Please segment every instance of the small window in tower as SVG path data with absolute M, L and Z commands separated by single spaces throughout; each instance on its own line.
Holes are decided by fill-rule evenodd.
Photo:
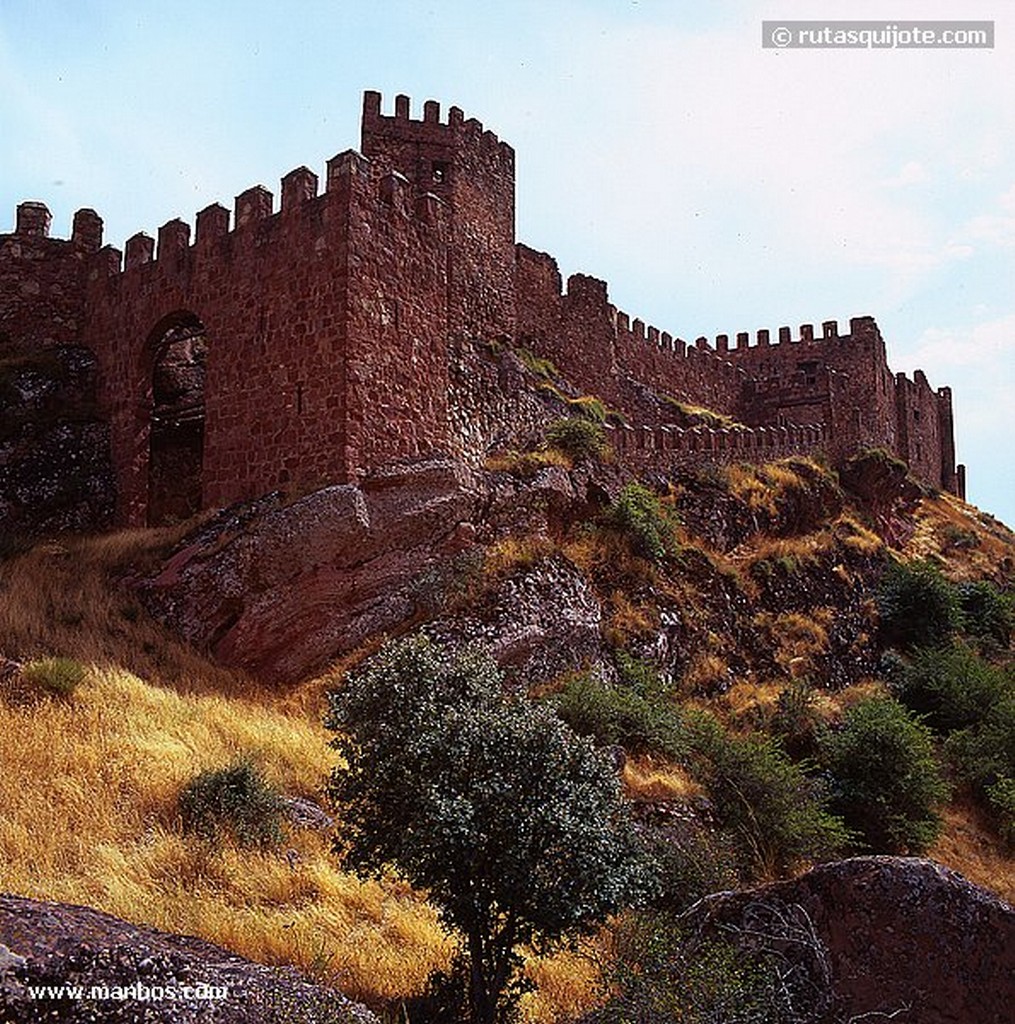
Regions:
M 448 164 L 445 162 L 434 162 L 432 165 L 432 181 L 436 184 L 443 184 L 447 182 L 448 176 Z
M 916 421 L 920 420 L 920 409 L 913 409 L 913 419 Z

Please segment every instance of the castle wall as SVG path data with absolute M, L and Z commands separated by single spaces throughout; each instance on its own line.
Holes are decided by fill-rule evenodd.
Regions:
M 70 240 L 49 238 L 51 215 L 43 203 L 28 202 L 18 205 L 15 233 L 0 236 L 0 353 L 13 342 L 32 349 L 76 344 L 83 321 L 83 267 L 87 255 L 101 244 L 101 222 L 92 210 L 83 210 L 76 213 L 74 232 Z
M 448 264 L 448 324 L 452 335 L 506 339 L 515 335 L 514 150 L 475 119 L 466 119 L 458 107 L 449 108 L 447 123 L 441 121 L 439 103 L 427 100 L 422 121 L 411 119 L 409 96 L 396 96 L 394 115 L 381 115 L 381 94 L 369 90 L 364 96 L 361 150 L 367 158 L 384 157 L 420 190 L 432 192 L 447 203 L 451 213 L 451 251 Z
M 884 342 L 872 317 L 852 318 L 849 332 L 841 335 L 836 321 L 825 321 L 817 337 L 813 325 L 803 324 L 795 337 L 787 326 L 780 328 L 774 339 L 769 330 L 759 330 L 753 345 L 748 332 L 739 332 L 733 345 L 725 334 L 717 336 L 716 347 L 747 373 L 752 382 L 746 393 L 742 417 L 749 423 L 763 425 L 822 422 L 829 427 L 830 454 L 838 458 L 860 446 L 878 446 L 896 450 L 893 379 L 887 364 Z
M 640 427 L 616 440 L 637 466 L 683 465 L 682 460 L 761 459 L 820 448 L 839 460 L 861 446 L 883 446 L 905 458 L 926 481 L 962 493 L 965 472 L 954 464 L 953 416 L 949 389 L 933 392 L 919 371 L 913 381 L 891 375 L 879 329 L 870 317 L 854 318 L 841 336 L 836 322 L 789 332 L 725 335 L 688 344 L 613 307 L 604 281 L 579 273 L 563 282 L 554 259 L 514 241 L 514 151 L 454 106 L 444 123 L 434 100 L 413 121 L 408 97 L 397 96 L 393 115 L 382 115 L 379 93 L 364 94 L 361 155 L 350 150 L 329 162 L 322 194 L 315 173 L 301 167 L 282 178 L 281 209 L 260 185 L 237 196 L 232 213 L 217 203 L 198 214 L 194 233 L 179 219 L 163 225 L 156 240 L 140 233 L 127 242 L 125 256 L 102 244 L 102 221 L 89 209 L 76 213 L 71 240 L 49 238 L 49 212 L 40 202 L 20 205 L 15 233 L 0 236 L 0 347 L 84 344 L 98 357 L 100 403 L 110 422 L 121 522 L 142 523 L 147 512 L 153 369 L 172 329 L 202 327 L 207 346 L 201 504 L 223 505 L 283 486 L 307 487 L 355 478 L 386 460 L 449 449 L 472 454 L 499 430 L 487 414 L 480 432 L 449 407 L 451 390 L 476 407 L 487 384 L 470 390 L 463 367 L 480 365 L 463 355 L 473 339 L 508 340 L 552 360 L 574 385 L 625 411 Z M 667 426 L 672 410 L 652 392 L 727 414 L 753 429 L 712 436 Z M 531 431 L 540 419 L 536 409 L 508 400 L 503 415 L 516 408 Z
M 746 381 L 744 372 L 721 358 L 704 344 L 689 346 L 681 340 L 618 311 L 616 315 L 617 331 L 617 365 L 620 372 L 688 404 L 703 406 L 717 412 L 735 416 L 739 411 L 742 391 Z
M 732 415 L 738 408 L 746 374 L 705 348 L 687 347 L 684 342 L 620 311 L 609 303 L 606 282 L 580 273 L 569 277 L 566 292 L 561 293 L 561 277 L 555 261 L 548 255 L 518 244 L 515 281 L 518 341 L 539 355 L 552 360 L 566 377 L 579 387 L 623 408 L 630 398 L 624 379 L 629 377 L 677 399 Z
M 388 457 L 413 454 L 438 442 L 446 384 L 437 367 L 446 363 L 431 315 L 437 294 L 445 293 L 446 236 L 439 211 L 408 201 L 388 169 L 348 152 L 328 163 L 327 191 L 318 197 L 316 176 L 303 167 L 284 178 L 282 209 L 273 214 L 271 193 L 258 186 L 237 197 L 233 230 L 225 207 L 214 205 L 198 215 L 195 243 L 189 244 L 189 226 L 174 220 L 160 230 L 157 250 L 148 236 L 136 236 L 127 243 L 125 270 L 115 249 L 98 252 L 89 271 L 85 341 L 100 358 L 101 401 L 111 420 L 113 457 L 118 470 L 121 520 L 142 523 L 146 508 L 151 379 L 159 338 L 182 317 L 198 319 L 207 329 L 203 505 L 223 505 L 285 485 L 313 486 L 354 476 L 383 450 Z
M 781 427 L 736 428 L 715 430 L 706 427 L 680 428 L 671 426 L 653 427 L 607 427 L 609 441 L 623 456 L 625 464 L 642 471 L 663 471 L 709 464 L 715 465 L 739 462 L 766 462 L 794 455 L 809 455 L 826 449 L 829 441 L 827 427 L 822 424 Z
M 417 195 L 413 185 L 379 159 L 371 161 L 350 153 L 350 167 L 366 187 L 356 190 L 349 228 L 350 275 L 347 286 L 346 366 L 345 370 L 347 469 L 358 474 L 388 459 L 410 456 L 447 448 L 449 441 L 449 362 L 447 321 L 449 216 L 445 204 L 432 195 Z
M 950 392 L 943 395 L 931 389 L 924 373 L 918 369 L 910 381 L 902 372 L 896 376 L 896 426 L 898 438 L 898 455 L 908 463 L 913 474 L 928 483 L 957 493 L 956 472 L 954 462 L 954 442 L 950 432 L 951 424 L 951 405 Z

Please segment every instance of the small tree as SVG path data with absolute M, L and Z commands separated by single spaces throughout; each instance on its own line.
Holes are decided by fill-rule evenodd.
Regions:
M 333 744 L 346 761 L 333 775 L 329 790 L 340 807 L 345 828 L 335 845 L 353 868 L 374 874 L 393 866 L 437 905 L 446 923 L 464 935 L 470 1019 L 476 1024 L 505 1020 L 511 1007 L 510 986 L 521 963 L 520 946 L 546 948 L 564 938 L 593 929 L 615 910 L 651 891 L 655 878 L 638 846 L 609 759 L 569 731 L 548 708 L 504 695 L 501 676 L 493 662 L 473 654 L 455 655 L 422 637 L 387 646 L 333 697 L 327 725 L 337 734 Z
M 887 643 L 908 651 L 923 646 L 933 646 L 944 643 L 962 625 L 962 613 L 956 589 L 932 563 L 924 561 L 907 564 L 893 563 L 885 573 L 877 591 L 877 602 L 881 620 L 881 631 Z
M 930 730 L 892 698 L 876 697 L 858 703 L 847 714 L 842 727 L 821 737 L 822 756 L 834 780 L 832 806 L 873 852 L 898 853 L 920 853 L 933 843 L 941 827 L 935 808 L 948 798 L 948 789 L 936 759 Z

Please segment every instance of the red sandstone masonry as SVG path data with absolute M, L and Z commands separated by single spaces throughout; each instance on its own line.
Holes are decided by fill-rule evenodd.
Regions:
M 608 440 L 623 456 L 625 463 L 640 470 L 669 470 L 708 463 L 717 464 L 770 461 L 793 455 L 809 455 L 826 451 L 829 434 L 824 424 L 775 427 L 715 429 L 705 427 L 685 428 L 668 425 L 656 428 L 607 426 Z
M 446 358 L 442 350 L 447 232 L 439 202 L 407 194 L 388 167 L 350 152 L 329 161 L 326 193 L 316 196 L 316 177 L 304 168 L 285 176 L 282 211 L 273 214 L 271 194 L 257 186 L 236 199 L 236 228 L 228 232 L 228 211 L 216 205 L 198 214 L 195 244 L 189 246 L 188 227 L 177 220 L 162 227 L 154 260 L 151 240 L 137 235 L 127 244 L 127 269 L 119 273 L 116 252 L 101 252 L 90 270 L 87 295 L 89 313 L 83 339 L 99 356 L 103 383 L 102 400 L 112 419 L 113 460 L 118 468 L 123 519 L 143 522 L 146 500 L 148 410 L 155 346 L 170 325 L 193 316 L 205 326 L 208 340 L 203 504 L 224 504 L 291 483 L 311 484 L 348 479 L 376 461 L 380 444 L 388 457 L 416 454 L 445 442 Z
M 278 486 L 353 479 L 385 460 L 455 447 L 448 404 L 450 346 L 469 338 L 508 339 L 552 360 L 576 385 L 623 408 L 633 379 L 667 395 L 728 414 L 754 429 L 718 433 L 654 425 L 616 434 L 615 443 L 639 468 L 674 466 L 692 462 L 766 459 L 821 448 L 838 460 L 863 445 L 882 445 L 902 456 L 925 481 L 963 494 L 964 468 L 955 466 L 950 389 L 931 390 L 922 372 L 912 382 L 888 369 L 884 342 L 872 317 L 853 318 L 845 335 L 834 320 L 790 332 L 725 335 L 691 344 L 615 309 L 603 281 L 580 273 L 563 282 L 554 258 L 514 242 L 514 151 L 454 106 L 443 121 L 438 103 L 426 101 L 421 119 L 411 119 L 409 97 L 395 97 L 393 114 L 383 115 L 380 93 L 365 93 L 361 149 L 329 160 L 322 191 L 315 173 L 303 166 L 282 177 L 280 211 L 268 189 L 256 185 L 237 196 L 232 211 L 217 203 L 198 213 L 194 229 L 179 219 L 127 240 L 124 254 L 102 243 L 102 220 L 91 210 L 77 211 L 70 241 L 50 238 L 50 211 L 39 201 L 20 204 L 15 233 L 0 236 L 0 348 L 85 343 L 99 358 L 100 399 L 110 419 L 121 523 L 142 523 L 146 518 L 153 368 L 170 327 L 203 325 L 207 341 L 202 504 L 216 505 L 255 496 Z

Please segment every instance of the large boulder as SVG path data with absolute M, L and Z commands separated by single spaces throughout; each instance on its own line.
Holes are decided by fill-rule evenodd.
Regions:
M 861 857 L 822 865 L 796 879 L 747 891 L 723 893 L 706 898 L 687 913 L 688 921 L 703 933 L 732 938 L 747 950 L 781 945 L 777 952 L 789 962 L 818 958 L 827 974 L 834 1020 L 890 1020 L 912 1024 L 1003 1024 L 1012 1020 L 1015 1007 L 1015 910 L 998 897 L 972 884 L 953 871 L 922 858 Z M 818 942 L 800 942 L 798 936 L 811 934 Z M 796 921 L 792 935 L 784 925 Z
M 162 1024 L 282 1024 L 297 1020 L 309 1024 L 377 1024 L 375 1015 L 337 992 L 315 984 L 293 970 L 262 966 L 197 938 L 175 935 L 132 924 L 89 908 L 34 900 L 12 895 L 0 895 L 0 1020 L 6 1024 L 91 1024 L 98 1021 Z
M 269 681 L 292 682 L 379 634 L 399 629 L 414 619 L 421 581 L 471 542 L 470 520 L 478 499 L 477 481 L 461 462 L 435 458 L 389 465 L 373 473 L 360 484 L 330 486 L 287 504 L 278 495 L 238 509 L 228 509 L 184 540 L 160 571 L 138 584 L 148 609 L 189 641 L 206 649 L 220 662 L 245 669 Z

